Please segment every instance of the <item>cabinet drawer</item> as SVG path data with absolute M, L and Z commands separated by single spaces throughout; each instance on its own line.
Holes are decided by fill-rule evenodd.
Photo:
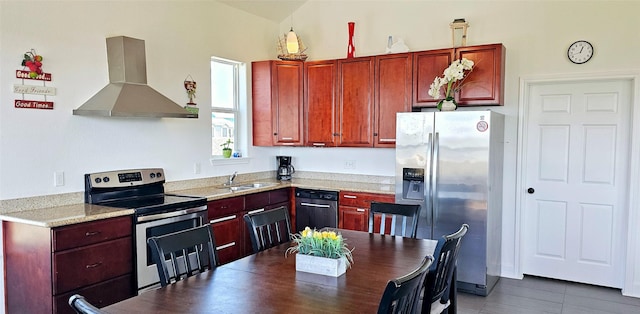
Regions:
M 269 192 L 270 200 L 270 204 L 274 204 L 278 203 L 289 202 L 289 193 L 290 189 L 288 188 L 281 188 L 283 189 L 273 190 Z
M 245 209 L 250 210 L 258 209 L 259 208 L 263 208 L 267 205 L 270 204 L 270 198 L 269 191 L 264 191 L 266 192 L 255 193 L 246 195 L 245 198 Z
M 54 313 L 59 314 L 75 314 L 75 311 L 68 305 L 68 300 L 73 294 L 77 293 L 83 296 L 91 303 L 97 307 L 101 308 L 118 302 L 134 296 L 135 294 L 133 286 L 133 277 L 131 274 L 129 274 L 78 290 L 76 290 L 60 295 L 54 297 Z
M 52 234 L 52 251 L 54 252 L 68 249 L 97 243 L 113 239 L 131 236 L 132 232 L 132 216 L 124 216 L 116 218 L 84 223 L 53 229 Z
M 66 251 L 53 253 L 53 279 L 54 295 L 66 292 L 75 289 L 127 274 L 132 272 L 132 237 L 126 237 L 118 239 Z
M 364 208 L 369 208 L 372 201 L 383 202 L 395 202 L 395 195 L 385 194 L 365 193 L 361 192 L 341 191 L 340 194 L 339 204 L 344 205 L 357 207 Z
M 217 218 L 226 215 L 240 212 L 244 210 L 244 197 L 234 197 L 232 198 L 222 199 L 209 202 L 208 205 L 208 215 L 210 219 Z

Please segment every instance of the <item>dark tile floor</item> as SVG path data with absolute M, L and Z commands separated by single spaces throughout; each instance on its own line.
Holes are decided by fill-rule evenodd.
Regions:
M 524 280 L 501 278 L 488 297 L 484 297 L 463 293 L 458 293 L 458 314 L 540 314 L 544 313 L 569 314 L 623 313 L 625 314 L 640 313 L 640 298 L 627 297 L 622 295 L 619 289 L 608 288 L 544 278 L 525 276 Z

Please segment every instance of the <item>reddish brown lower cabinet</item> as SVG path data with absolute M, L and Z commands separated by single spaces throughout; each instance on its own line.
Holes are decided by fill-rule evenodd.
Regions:
M 339 228 L 368 232 L 369 229 L 368 224 L 368 220 L 370 205 L 372 201 L 383 202 L 395 202 L 395 195 L 385 194 L 370 193 L 347 191 L 341 191 L 339 197 Z M 374 225 L 379 225 L 379 222 Z M 379 227 L 378 230 L 373 231 L 379 231 Z
M 53 228 L 49 228 L 14 222 L 3 221 L 4 257 L 6 276 L 6 308 L 8 313 L 75 313 L 67 303 L 69 297 L 78 292 L 98 307 L 107 306 L 135 295 L 132 251 L 132 216 L 125 216 Z
M 220 264 L 224 264 L 252 254 L 253 254 L 249 233 L 243 218 L 245 214 L 254 211 L 260 211 L 273 208 L 280 206 L 285 206 L 289 207 L 289 188 L 280 189 L 211 201 L 208 204 L 208 214 L 214 235 Z
M 219 264 L 225 264 L 241 257 L 241 238 L 240 231 L 242 227 L 242 218 L 240 214 L 230 214 L 230 215 L 213 219 L 210 221 L 215 239 L 216 247 L 219 260 Z
M 239 259 L 242 255 L 242 237 L 240 232 L 242 227 L 242 213 L 245 207 L 245 196 L 235 197 L 217 200 L 208 202 L 208 214 L 214 235 L 219 260 L 219 264 L 224 264 L 234 260 Z

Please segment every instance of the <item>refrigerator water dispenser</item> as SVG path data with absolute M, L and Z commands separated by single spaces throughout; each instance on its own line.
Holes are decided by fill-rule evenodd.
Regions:
M 424 200 L 424 169 L 412 168 L 403 168 L 403 199 L 420 200 Z

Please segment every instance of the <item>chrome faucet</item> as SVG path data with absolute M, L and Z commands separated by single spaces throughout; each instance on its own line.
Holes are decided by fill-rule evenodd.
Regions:
M 231 177 L 229 177 L 227 185 L 231 185 L 233 184 L 233 180 L 235 179 L 237 175 L 237 171 L 236 171 L 231 175 L 229 176 Z

